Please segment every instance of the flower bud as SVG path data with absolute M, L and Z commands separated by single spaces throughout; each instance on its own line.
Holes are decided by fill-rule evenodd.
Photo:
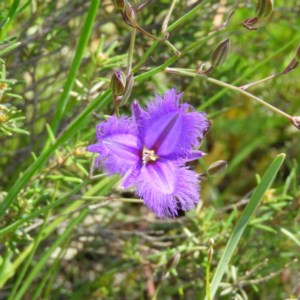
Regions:
M 283 74 L 286 74 L 292 71 L 296 68 L 297 68 L 299 64 L 299 60 L 298 62 L 295 56 L 290 62 L 286 68 L 284 69 Z
M 112 0 L 113 3 L 116 8 L 119 9 L 123 10 L 126 2 L 126 0 Z
M 130 26 L 135 27 L 137 26 L 137 16 L 136 12 L 131 4 L 126 1 L 124 7 L 122 11 L 122 16 L 125 22 L 126 23 Z
M 124 94 L 126 85 L 126 78 L 124 74 L 121 70 L 116 70 L 113 74 L 111 80 L 110 86 L 112 90 L 113 95 L 116 96 L 120 96 Z
M 256 9 L 256 16 L 257 18 L 262 19 L 266 18 L 272 13 L 274 5 L 273 0 L 259 0 Z
M 230 48 L 230 40 L 228 39 L 224 39 L 226 40 L 221 41 L 215 49 L 212 54 L 210 58 L 210 61 L 213 68 L 215 68 L 221 66 L 225 61 L 228 55 Z
M 134 79 L 133 74 L 129 74 L 126 79 L 126 83 L 125 90 L 123 98 L 122 96 L 121 104 L 120 104 L 121 106 L 125 104 L 129 98 L 131 94 L 134 83 Z
M 211 248 L 214 244 L 214 239 L 213 238 L 209 238 L 208 243 L 208 244 Z
M 218 160 L 220 161 L 217 161 L 213 163 L 208 167 L 207 172 L 209 175 L 213 175 L 225 169 L 226 167 L 227 169 L 227 161 L 223 160 Z
M 256 17 L 253 18 L 254 17 L 249 18 L 243 21 L 242 25 L 244 25 L 242 26 L 249 30 L 256 30 L 259 29 L 255 26 L 253 25 L 256 25 L 259 21 L 260 20 Z
M 211 246 L 208 250 L 208 258 L 209 264 L 211 262 L 214 251 L 212 247 Z
M 166 269 L 167 271 L 177 266 L 177 265 L 179 261 L 181 256 L 179 252 L 176 252 L 168 261 L 166 265 Z

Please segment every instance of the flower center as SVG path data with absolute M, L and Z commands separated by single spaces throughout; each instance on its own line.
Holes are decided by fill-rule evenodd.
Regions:
M 145 166 L 148 162 L 153 162 L 157 160 L 160 157 L 156 155 L 154 150 L 150 150 L 146 148 L 148 147 L 143 146 L 142 157 L 142 161 Z

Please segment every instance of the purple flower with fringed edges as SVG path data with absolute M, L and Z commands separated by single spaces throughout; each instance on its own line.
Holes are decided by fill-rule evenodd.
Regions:
M 97 143 L 87 147 L 88 151 L 99 154 L 96 160 L 97 164 L 101 164 L 110 175 L 117 173 L 124 176 L 122 187 L 127 188 L 135 185 L 138 196 L 142 198 L 147 206 L 159 217 L 173 217 L 177 215 L 179 209 L 185 210 L 192 209 L 199 201 L 199 176 L 186 166 L 186 162 L 201 158 L 205 154 L 198 150 L 201 140 L 208 129 L 209 125 L 204 113 L 196 112 L 189 104 L 179 104 L 182 94 L 178 93 L 174 88 L 166 92 L 164 96 L 156 95 L 155 100 L 148 103 L 145 111 L 135 100 L 132 105 L 133 117 L 120 117 L 112 116 L 107 120 L 97 125 L 96 130 Z

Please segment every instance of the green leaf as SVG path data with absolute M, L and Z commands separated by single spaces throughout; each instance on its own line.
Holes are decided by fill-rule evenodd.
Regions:
M 262 199 L 265 193 L 270 187 L 282 164 L 285 158 L 285 154 L 279 154 L 273 161 L 265 173 L 261 181 L 257 187 L 252 195 L 248 204 L 242 214 L 228 241 L 223 254 L 219 262 L 212 281 L 211 286 L 211 299 L 213 299 L 219 286 L 223 276 L 228 266 L 233 253 L 234 253 L 246 227 L 254 214 Z

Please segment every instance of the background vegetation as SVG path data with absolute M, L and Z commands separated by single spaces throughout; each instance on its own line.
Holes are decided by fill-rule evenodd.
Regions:
M 95 126 L 105 115 L 113 113 L 112 97 L 109 88 L 111 74 L 118 68 L 126 70 L 129 45 L 133 28 L 125 23 L 120 12 L 110 0 L 62 0 L 56 1 L 12 0 L 0 2 L 0 205 L 0 299 L 203 299 L 208 291 L 207 280 L 212 281 L 211 292 L 215 299 L 297 299 L 300 295 L 299 252 L 300 248 L 299 131 L 280 115 L 276 114 L 237 91 L 215 85 L 202 77 L 192 77 L 166 72 L 166 67 L 195 69 L 203 62 L 207 62 L 218 43 L 226 38 L 230 38 L 231 48 L 225 63 L 209 74 L 212 78 L 237 86 L 260 80 L 283 71 L 294 57 L 300 40 L 300 6 L 297 0 L 278 0 L 270 17 L 259 22 L 257 30 L 248 30 L 240 24 L 254 15 L 257 1 L 233 1 L 229 0 L 207 1 L 177 1 L 169 21 L 169 41 L 183 55 L 179 56 L 162 41 L 153 40 L 138 30 L 133 53 L 134 84 L 130 98 L 120 110 L 121 114 L 130 114 L 130 101 L 137 99 L 142 103 L 172 87 L 184 92 L 184 100 L 208 114 L 213 123 L 201 148 L 208 155 L 193 165 L 198 173 L 206 173 L 209 164 L 224 159 L 229 164 L 226 169 L 201 181 L 202 201 L 197 208 L 175 219 L 157 219 L 134 194 L 134 190 L 120 191 L 118 177 L 108 177 L 97 169 L 91 177 L 92 154 L 85 152 L 85 146 L 94 142 Z M 248 92 L 295 116 L 299 115 L 300 67 L 290 72 L 249 88 Z M 161 29 L 172 1 L 154 1 L 140 11 L 137 24 L 155 36 L 162 37 Z M 233 253 L 229 263 L 221 264 L 221 255 Z M 233 10 L 233 15 L 226 26 L 220 27 Z M 220 284 L 216 277 L 225 271 Z M 261 190 L 252 194 L 258 183 Z M 244 234 L 234 242 L 239 232 Z

